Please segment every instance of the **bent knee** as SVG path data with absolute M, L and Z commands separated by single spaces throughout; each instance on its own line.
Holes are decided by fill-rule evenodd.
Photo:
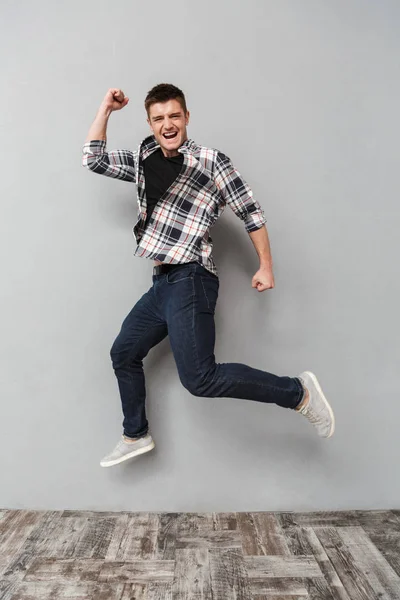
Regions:
M 124 361 L 124 354 L 122 350 L 123 349 L 119 347 L 119 345 L 114 342 L 110 350 L 110 356 L 112 364 L 114 368 L 116 367 Z
M 194 396 L 199 397 L 208 396 L 207 389 L 208 391 L 208 384 L 207 380 L 203 377 L 200 376 L 195 379 L 190 381 L 181 379 L 182 385 Z
M 130 364 L 136 360 L 140 360 L 138 355 L 132 351 L 132 347 L 130 345 L 122 343 L 117 337 L 110 350 L 110 356 L 113 367 L 116 368 L 126 365 L 129 361 Z

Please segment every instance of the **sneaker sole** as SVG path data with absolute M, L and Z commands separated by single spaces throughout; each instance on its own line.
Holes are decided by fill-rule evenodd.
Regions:
M 136 456 L 143 454 L 154 449 L 155 445 L 154 441 L 153 441 L 148 445 L 143 447 L 135 450 L 129 453 L 118 459 L 113 460 L 106 463 L 100 462 L 100 466 L 104 468 L 109 467 L 116 465 Z
M 307 371 L 304 373 L 307 373 L 312 380 L 323 401 L 327 408 L 329 413 L 332 420 L 332 424 L 328 435 L 326 436 L 321 436 L 323 437 L 330 438 L 333 434 L 335 430 L 335 419 L 333 411 L 328 401 L 324 395 L 316 377 L 312 372 Z

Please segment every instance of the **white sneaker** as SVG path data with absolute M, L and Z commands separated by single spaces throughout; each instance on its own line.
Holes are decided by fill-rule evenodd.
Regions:
M 103 458 L 99 464 L 103 467 L 110 467 L 129 459 L 152 450 L 155 446 L 154 442 L 150 434 L 146 435 L 132 442 L 126 442 L 124 438 L 120 440 L 112 452 Z
M 319 436 L 328 438 L 333 435 L 335 427 L 335 419 L 333 411 L 330 405 L 324 395 L 316 377 L 312 372 L 306 371 L 297 376 L 309 393 L 309 399 L 308 404 L 299 409 L 298 412 L 304 415 L 316 428 Z

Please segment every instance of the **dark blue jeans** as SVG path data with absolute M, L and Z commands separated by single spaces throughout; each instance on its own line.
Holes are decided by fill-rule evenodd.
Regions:
M 146 435 L 148 428 L 145 407 L 146 394 L 143 361 L 150 349 L 160 342 L 168 335 L 181 383 L 192 395 L 210 397 L 229 397 L 276 404 L 283 407 L 294 408 L 302 401 L 304 392 L 300 381 L 297 377 L 279 376 L 239 363 L 216 363 L 214 354 L 215 336 L 214 316 L 219 287 L 219 279 L 198 263 L 185 263 L 177 266 L 168 272 L 152 276 L 153 285 L 138 301 L 124 320 L 119 334 L 115 340 L 111 349 L 112 364 L 117 378 L 124 416 L 123 427 L 125 436 L 134 438 Z

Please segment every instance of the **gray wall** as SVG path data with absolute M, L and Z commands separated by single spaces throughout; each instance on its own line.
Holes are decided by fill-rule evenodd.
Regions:
M 1 108 L 2 157 L 1 198 L 1 339 L 0 506 L 7 507 L 192 511 L 375 508 L 400 507 L 400 486 L 398 472 L 399 434 L 399 184 L 398 180 L 400 9 L 398 1 L 294 0 L 234 2 L 88 1 L 82 2 L 2 2 L 0 41 L 3 54 Z M 219 148 L 232 158 L 266 211 L 275 265 L 276 289 L 259 294 L 250 284 L 258 265 L 257 255 L 241 221 L 228 208 L 212 232 L 221 284 L 217 312 L 216 360 L 242 362 L 282 375 L 295 375 L 308 368 L 317 374 L 337 414 L 337 432 L 331 440 L 319 440 L 311 426 L 294 412 L 245 400 L 193 397 L 181 386 L 167 337 L 145 360 L 149 422 L 158 448 L 135 462 L 110 469 L 100 469 L 98 460 L 115 445 L 121 431 L 121 414 L 117 387 L 108 352 L 126 314 L 151 284 L 152 261 L 133 257 L 135 244 L 130 230 L 136 219 L 135 186 L 93 174 L 81 167 L 81 146 L 107 88 L 120 86 L 131 99 L 128 107 L 110 117 L 108 148 L 133 148 L 149 133 L 143 106 L 144 95 L 156 82 L 174 82 L 185 91 L 192 116 L 188 134 L 199 143 Z

